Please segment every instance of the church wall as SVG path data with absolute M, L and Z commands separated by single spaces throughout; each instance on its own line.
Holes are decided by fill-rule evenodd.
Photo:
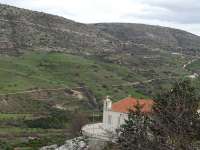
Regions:
M 124 120 L 128 118 L 128 115 L 125 113 L 115 112 L 111 111 L 107 110 L 109 111 L 104 111 L 104 115 L 103 120 L 104 129 L 108 130 L 109 131 L 115 132 L 117 128 L 118 129 L 120 126 L 120 125 L 124 124 L 125 121 Z

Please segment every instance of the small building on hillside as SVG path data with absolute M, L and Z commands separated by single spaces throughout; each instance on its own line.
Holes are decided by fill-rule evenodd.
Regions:
M 154 100 L 144 99 L 137 99 L 132 97 L 128 97 L 117 102 L 113 103 L 112 102 L 108 96 L 104 101 L 103 116 L 103 128 L 108 131 L 115 132 L 121 125 L 125 123 L 125 119 L 128 119 L 128 113 L 130 109 L 134 111 L 136 106 L 139 104 L 141 106 L 141 111 L 144 113 L 149 113 L 152 111 L 153 101 Z
M 113 134 L 114 136 L 116 132 L 115 131 L 123 124 L 124 124 L 126 119 L 128 119 L 128 113 L 130 109 L 135 110 L 135 106 L 139 105 L 142 106 L 141 111 L 145 113 L 150 113 L 152 110 L 153 102 L 154 104 L 153 100 L 145 99 L 137 99 L 132 97 L 128 97 L 121 100 L 117 102 L 113 103 L 112 102 L 108 95 L 104 101 L 103 114 L 103 121 L 100 123 L 88 124 L 83 127 L 82 130 L 83 135 L 93 138 L 95 138 L 103 140 L 107 140 L 109 141 L 114 139 Z

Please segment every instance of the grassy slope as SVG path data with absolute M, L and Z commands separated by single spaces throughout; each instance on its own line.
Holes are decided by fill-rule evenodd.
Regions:
M 193 72 L 200 73 L 200 59 L 196 61 L 195 61 L 188 66 L 187 68 Z
M 0 93 L 6 93 L 38 88 L 45 88 L 68 87 L 77 87 L 81 83 L 83 83 L 91 89 L 95 94 L 99 98 L 106 95 L 112 95 L 116 98 L 121 98 L 132 94 L 136 96 L 142 96 L 131 89 L 125 88 L 127 89 L 114 88 L 110 86 L 112 85 L 128 83 L 127 79 L 128 80 L 133 82 L 138 80 L 140 77 L 132 72 L 127 68 L 119 65 L 104 63 L 91 59 L 86 59 L 82 57 L 67 54 L 59 53 L 33 52 L 22 55 L 21 57 L 0 56 Z

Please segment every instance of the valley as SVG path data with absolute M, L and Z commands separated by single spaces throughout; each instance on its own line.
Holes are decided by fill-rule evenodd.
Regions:
M 194 74 L 200 75 L 200 37 L 196 35 L 180 30 L 166 27 L 126 23 L 109 23 L 87 24 L 80 23 L 54 15 L 22 9 L 6 5 L 0 4 L 0 144 L 9 148 L 17 147 L 23 149 L 37 149 L 42 146 L 54 144 L 62 144 L 65 140 L 76 136 L 73 127 L 79 118 L 83 118 L 82 123 L 91 122 L 96 122 L 102 119 L 102 115 L 103 99 L 109 94 L 114 102 L 131 95 L 137 98 L 152 98 L 158 93 L 170 88 L 174 82 L 184 79 Z M 197 77 L 193 79 L 194 85 L 200 89 L 199 79 Z

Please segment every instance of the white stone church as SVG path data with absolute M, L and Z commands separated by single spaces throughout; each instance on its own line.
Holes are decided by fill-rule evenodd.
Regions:
M 135 110 L 135 106 L 139 104 L 139 105 L 143 106 L 142 107 L 141 111 L 144 113 L 149 113 L 152 111 L 153 101 L 154 100 L 144 99 L 137 99 L 132 97 L 128 97 L 117 102 L 113 103 L 112 102 L 108 95 L 104 101 L 103 114 L 103 121 L 102 123 L 98 123 L 85 125 L 82 129 L 83 134 L 87 135 L 86 136 L 104 139 L 104 140 L 108 140 L 110 138 L 109 137 L 108 133 L 112 133 L 115 134 L 116 129 L 118 129 L 125 121 L 128 117 L 128 113 L 130 109 Z
M 139 104 L 142 108 L 141 111 L 145 113 L 150 113 L 152 108 L 153 102 L 153 100 L 151 100 L 137 99 L 132 97 L 128 97 L 112 104 L 112 101 L 111 101 L 108 96 L 104 102 L 103 117 L 103 128 L 108 131 L 115 132 L 121 125 L 125 123 L 125 119 L 128 119 L 128 115 L 129 109 L 130 109 L 134 110 L 135 108 L 134 107 Z

